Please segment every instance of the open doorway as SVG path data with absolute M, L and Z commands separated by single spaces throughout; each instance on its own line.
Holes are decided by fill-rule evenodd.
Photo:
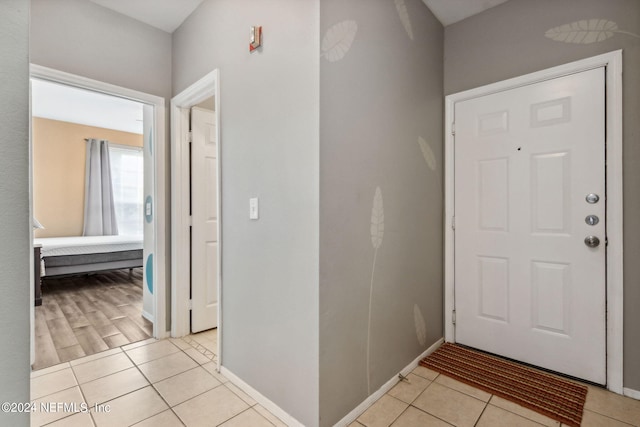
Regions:
M 164 337 L 163 283 L 164 239 L 157 231 L 162 220 L 163 197 L 158 197 L 164 170 L 158 171 L 159 160 L 154 148 L 156 137 L 160 142 L 164 110 L 158 108 L 162 100 L 75 76 L 39 67 L 32 67 L 32 184 L 31 197 L 34 222 L 34 310 L 32 338 L 32 367 L 36 370 L 152 337 Z
M 172 204 L 172 302 L 172 336 L 181 336 L 199 332 L 201 336 L 192 336 L 196 342 L 200 340 L 210 346 L 220 367 L 221 315 L 221 288 L 222 282 L 221 259 L 221 206 L 220 155 L 221 151 L 219 119 L 220 115 L 219 76 L 217 69 L 172 99 L 171 115 L 172 123 L 172 196 L 176 202 Z

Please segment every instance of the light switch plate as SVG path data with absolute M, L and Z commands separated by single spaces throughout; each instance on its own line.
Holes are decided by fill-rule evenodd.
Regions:
M 146 207 L 145 211 L 146 209 L 145 215 L 149 216 L 150 214 L 151 216 L 151 203 L 147 202 L 146 205 Z
M 249 201 L 249 218 L 253 220 L 255 220 L 259 219 L 259 207 L 258 198 L 250 198 Z

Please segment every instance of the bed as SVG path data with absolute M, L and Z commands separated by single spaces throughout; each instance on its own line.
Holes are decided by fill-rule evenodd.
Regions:
M 34 243 L 42 245 L 41 253 L 42 261 L 41 276 L 45 277 L 96 272 L 101 271 L 128 268 L 143 267 L 143 236 L 79 236 L 77 237 L 34 238 Z

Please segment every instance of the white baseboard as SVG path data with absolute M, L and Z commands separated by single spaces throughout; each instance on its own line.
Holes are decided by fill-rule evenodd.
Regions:
M 142 318 L 143 317 L 149 321 L 149 322 L 153 323 L 154 321 L 154 316 L 153 316 L 147 312 L 143 310 L 141 314 L 142 314 Z
M 628 388 L 623 388 L 623 394 L 628 397 L 638 400 L 640 400 L 640 391 Z
M 397 384 L 399 380 L 397 375 L 394 376 L 366 399 L 342 419 L 335 424 L 334 427 L 345 427 L 355 421 L 359 415 L 363 413 L 367 409 L 387 392 Z M 424 352 L 399 372 L 404 376 L 407 375 L 416 368 L 421 360 L 432 353 L 443 344 L 445 338 L 441 338 L 432 345 Z
M 287 425 L 293 427 L 303 427 L 305 426 L 269 399 L 263 395 L 241 379 L 223 366 L 220 369 L 221 374 L 230 380 L 230 382 L 237 386 L 255 400 L 266 409 L 281 420 Z

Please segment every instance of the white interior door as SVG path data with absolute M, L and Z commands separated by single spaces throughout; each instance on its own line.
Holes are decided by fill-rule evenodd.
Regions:
M 456 314 L 455 337 L 459 343 L 601 384 L 606 383 L 606 299 L 605 172 L 605 102 L 604 67 L 455 103 L 455 304 Z M 584 240 L 589 236 L 599 237 L 600 245 L 589 247 Z M 592 225 L 586 221 L 589 215 L 595 215 L 599 221 Z M 589 194 L 596 194 L 600 200 L 586 200 Z
M 218 166 L 215 115 L 212 111 L 193 106 L 191 113 L 192 146 L 191 159 L 192 246 L 191 295 L 192 302 L 191 325 L 191 332 L 197 332 L 217 327 L 218 303 L 217 299 L 218 273 L 218 254 L 217 181 L 217 170 Z

